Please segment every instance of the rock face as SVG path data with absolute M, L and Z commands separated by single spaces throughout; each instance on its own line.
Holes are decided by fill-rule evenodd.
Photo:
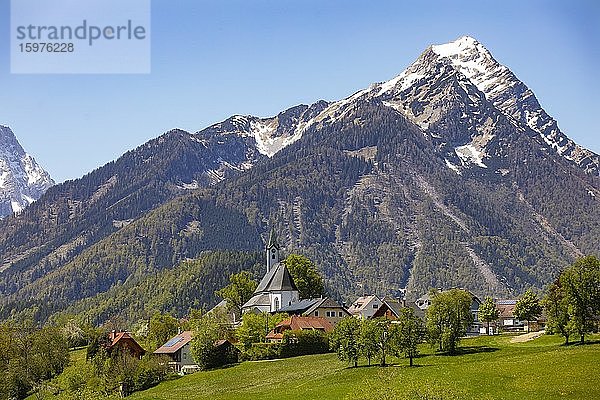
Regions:
M 54 185 L 54 182 L 49 175 L 35 160 L 32 156 L 26 153 L 9 127 L 0 125 L 0 218 L 3 218 L 14 213 L 19 213 L 35 200 L 38 200 L 47 189 Z

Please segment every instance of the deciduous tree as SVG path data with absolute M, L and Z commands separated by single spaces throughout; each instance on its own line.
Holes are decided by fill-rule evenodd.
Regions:
M 403 308 L 398 319 L 394 325 L 395 331 L 395 346 L 398 353 L 403 353 L 410 361 L 410 366 L 413 366 L 413 358 L 419 355 L 418 346 L 423 340 L 425 335 L 425 329 L 422 320 L 414 314 L 413 308 Z
M 437 344 L 440 351 L 446 351 L 452 354 L 455 352 L 460 338 L 465 335 L 473 320 L 473 316 L 471 312 L 472 296 L 466 291 L 458 289 L 452 289 L 444 292 L 432 291 L 430 294 L 432 298 L 432 302 L 426 312 L 426 322 L 429 340 L 433 344 Z
M 336 352 L 340 360 L 352 363 L 354 367 L 357 367 L 360 354 L 360 342 L 361 324 L 358 319 L 352 317 L 348 317 L 341 320 L 336 326 L 330 337 L 330 348 Z
M 178 331 L 179 324 L 177 319 L 168 314 L 162 314 L 159 312 L 155 312 L 152 316 L 149 323 L 147 339 L 149 346 L 154 349 L 159 347 L 172 337 L 176 335 Z
M 371 365 L 371 361 L 374 356 L 378 353 L 379 349 L 378 343 L 379 337 L 380 332 L 379 331 L 378 321 L 370 319 L 366 319 L 364 320 L 360 320 L 360 334 L 359 339 L 360 355 L 366 358 L 368 362 L 368 365 Z
M 265 341 L 266 334 L 270 331 L 279 323 L 288 317 L 288 315 L 284 313 L 277 313 L 273 315 L 266 313 L 254 314 L 256 313 L 246 313 L 242 315 L 242 323 L 240 327 L 235 330 L 236 337 L 244 346 L 247 350 L 253 343 L 260 343 Z
M 547 328 L 562 335 L 565 339 L 565 344 L 569 344 L 569 338 L 573 330 L 569 315 L 569 305 L 568 300 L 561 285 L 559 279 L 550 286 L 546 295 L 542 302 L 547 315 Z
M 600 260 L 593 256 L 588 256 L 579 259 L 562 273 L 560 277 L 560 283 L 569 306 L 569 317 L 571 325 L 576 330 L 580 337 L 580 342 L 584 343 L 586 333 L 592 329 L 591 322 L 596 315 L 600 314 Z
M 233 340 L 233 331 L 228 323 L 226 314 L 220 310 L 216 310 L 206 314 L 194 323 L 194 337 L 191 343 L 191 353 L 198 366 L 203 369 L 210 369 L 219 366 L 218 353 L 215 347 L 215 342 L 222 339 Z
M 485 298 L 484 302 L 480 304 L 478 312 L 479 320 L 487 323 L 487 332 L 489 335 L 490 329 L 490 322 L 494 322 L 494 321 L 498 320 L 500 313 L 494 302 L 492 298 L 488 296 Z
M 215 292 L 216 295 L 226 300 L 229 310 L 233 310 L 239 314 L 241 311 L 241 307 L 252 297 L 253 293 L 257 286 L 256 281 L 252 279 L 252 275 L 247 271 L 242 271 L 238 273 L 230 275 L 229 280 L 230 284 Z
M 323 281 L 316 266 L 311 260 L 304 256 L 296 254 L 291 254 L 283 261 L 288 269 L 299 291 L 299 296 L 301 299 L 316 298 L 325 294 Z
M 515 306 L 513 313 L 516 318 L 527 321 L 527 328 L 529 332 L 529 322 L 536 319 L 541 315 L 542 309 L 538 296 L 529 288 L 518 300 Z

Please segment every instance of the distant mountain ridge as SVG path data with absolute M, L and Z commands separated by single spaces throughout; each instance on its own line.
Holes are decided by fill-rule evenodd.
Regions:
M 35 160 L 31 155 L 27 154 L 20 144 L 12 131 L 8 126 L 0 125 L 0 219 L 19 212 L 36 200 L 50 187 L 54 185 L 54 182 L 49 175 Z
M 333 295 L 350 300 L 356 293 L 399 294 L 404 287 L 411 299 L 434 287 L 466 287 L 480 295 L 514 296 L 531 286 L 542 288 L 566 265 L 582 254 L 597 254 L 600 248 L 600 181 L 597 155 L 576 145 L 559 131 L 555 121 L 544 112 L 530 90 L 473 38 L 463 37 L 449 44 L 429 47 L 413 64 L 395 78 L 360 91 L 343 100 L 295 106 L 273 117 L 235 116 L 193 134 L 175 129 L 78 180 L 57 186 L 17 217 L 5 220 L 0 231 L 0 316 L 34 311 L 40 321 L 65 309 L 107 317 L 107 293 L 128 301 L 111 305 L 110 313 L 135 305 L 135 283 L 149 276 L 173 275 L 182 260 L 199 257 L 207 250 L 260 251 L 269 225 L 275 225 L 287 252 L 296 251 L 310 256 L 319 266 Z M 203 277 L 216 285 L 224 280 L 222 276 Z

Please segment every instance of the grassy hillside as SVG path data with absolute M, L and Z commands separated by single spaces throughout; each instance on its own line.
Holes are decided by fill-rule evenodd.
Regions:
M 600 357 L 600 341 L 582 346 L 560 346 L 561 338 L 554 336 L 545 336 L 529 342 L 517 344 L 509 343 L 510 337 L 489 337 L 463 340 L 463 354 L 458 356 L 445 356 L 433 355 L 429 347 L 423 347 L 423 356 L 417 360 L 418 367 L 409 368 L 405 359 L 392 359 L 392 365 L 385 368 L 363 366 L 353 369 L 338 361 L 334 354 L 301 357 L 289 359 L 263 362 L 247 362 L 229 368 L 193 374 L 174 381 L 165 382 L 152 389 L 132 395 L 131 400 L 222 399 L 414 399 L 579 399 L 600 398 L 600 371 L 597 367 Z

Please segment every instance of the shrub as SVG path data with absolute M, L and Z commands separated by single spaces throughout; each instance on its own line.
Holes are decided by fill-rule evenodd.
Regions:
M 282 358 L 313 354 L 320 354 L 329 352 L 329 343 L 327 334 L 324 332 L 316 330 L 307 330 L 303 331 L 286 331 L 284 334 L 280 354 Z
M 161 358 L 150 355 L 146 355 L 139 362 L 136 368 L 133 378 L 133 390 L 136 391 L 146 389 L 156 385 L 166 378 L 168 371 L 167 362 Z
M 249 348 L 244 350 L 241 355 L 241 360 L 246 361 L 254 361 L 272 359 L 280 358 L 280 353 L 281 343 L 253 343 Z

